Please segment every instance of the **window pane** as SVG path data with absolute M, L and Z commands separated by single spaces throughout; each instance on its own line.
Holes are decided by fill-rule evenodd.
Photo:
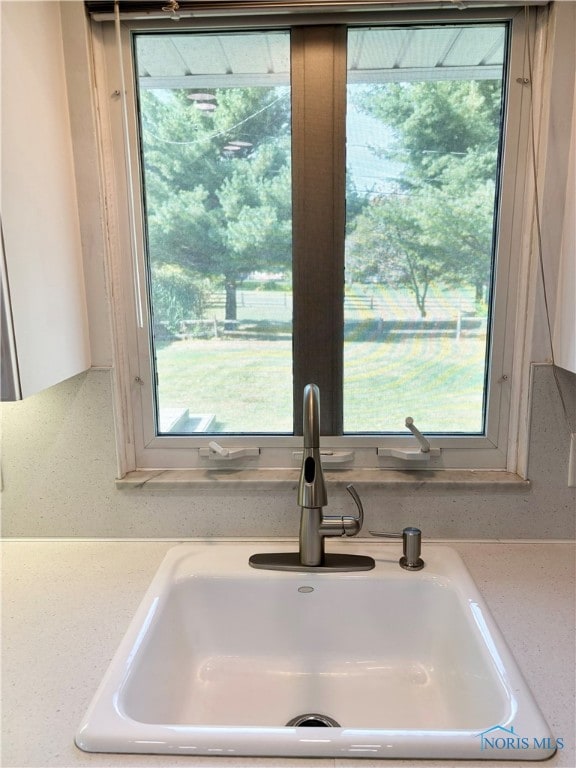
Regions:
M 506 25 L 500 24 L 351 29 L 348 37 L 347 210 L 344 377 L 344 432 L 404 432 L 405 417 L 412 416 L 420 429 L 428 432 L 481 434 L 484 430 L 487 373 L 489 361 L 489 326 L 501 124 Z
M 215 33 L 136 34 L 134 40 L 137 77 L 154 360 L 155 365 L 158 432 L 263 433 L 292 431 L 292 311 L 289 32 Z

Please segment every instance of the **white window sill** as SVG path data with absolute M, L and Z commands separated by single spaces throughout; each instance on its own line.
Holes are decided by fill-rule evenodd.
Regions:
M 486 492 L 523 492 L 530 488 L 530 482 L 513 473 L 496 470 L 373 470 L 356 470 L 324 471 L 325 481 L 334 487 L 343 487 L 353 482 L 357 488 L 367 488 L 392 491 L 428 488 L 437 491 L 448 490 L 452 491 L 479 490 Z M 140 470 L 129 473 L 121 479 L 116 480 L 116 487 L 122 490 L 143 489 L 156 491 L 160 490 L 207 489 L 246 490 L 293 489 L 297 487 L 300 469 L 280 469 L 240 470 L 231 468 L 214 470 Z

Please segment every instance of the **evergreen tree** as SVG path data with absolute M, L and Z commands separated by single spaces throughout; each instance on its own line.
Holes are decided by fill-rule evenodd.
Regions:
M 202 110 L 186 91 L 142 91 L 140 103 L 147 230 L 154 309 L 163 321 L 173 325 L 184 317 L 201 315 L 206 292 L 223 285 L 226 293 L 226 320 L 236 320 L 236 290 L 240 281 L 253 271 L 286 268 L 291 262 L 291 229 L 289 91 L 285 88 L 255 88 L 210 89 L 202 103 L 214 104 L 214 110 Z

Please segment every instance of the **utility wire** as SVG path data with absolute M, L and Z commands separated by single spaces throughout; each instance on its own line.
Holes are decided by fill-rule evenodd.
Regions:
M 203 137 L 202 141 L 210 141 L 221 136 L 227 135 L 265 111 L 271 108 L 281 101 L 287 98 L 285 93 L 273 101 L 237 123 L 227 128 L 209 135 L 207 137 Z M 147 128 L 143 128 L 151 137 L 160 142 L 175 145 L 188 146 L 197 144 L 201 141 L 198 139 L 190 141 L 175 141 L 159 137 Z

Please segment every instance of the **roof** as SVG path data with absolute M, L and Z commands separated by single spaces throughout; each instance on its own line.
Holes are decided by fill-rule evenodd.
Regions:
M 348 81 L 360 83 L 430 79 L 493 79 L 501 77 L 506 29 L 505 23 L 491 24 L 474 23 L 470 24 L 448 24 L 430 27 L 418 26 L 404 26 L 393 28 L 360 27 L 349 30 Z M 289 81 L 290 54 L 286 35 L 279 31 L 219 33 L 196 33 L 188 31 L 166 33 L 144 32 L 137 36 L 139 83 L 142 88 L 183 88 L 190 89 L 250 85 L 287 85 Z

